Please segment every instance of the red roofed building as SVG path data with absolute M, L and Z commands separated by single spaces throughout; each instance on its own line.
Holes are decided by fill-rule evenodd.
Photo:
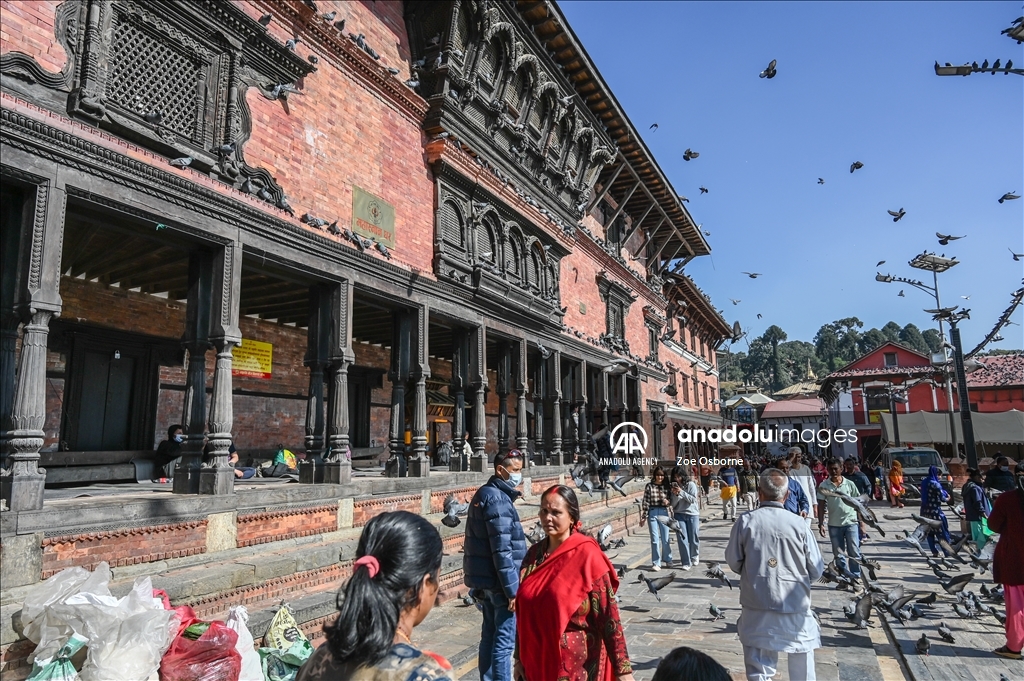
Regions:
M 984 367 L 966 375 L 971 410 L 977 412 L 1004 412 L 1013 409 L 1024 411 L 1024 354 L 1012 354 L 976 358 Z M 954 394 L 954 401 L 958 403 Z

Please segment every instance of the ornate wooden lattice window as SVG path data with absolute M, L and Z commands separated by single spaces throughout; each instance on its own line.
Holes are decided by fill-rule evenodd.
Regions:
M 506 243 L 505 256 L 505 270 L 509 279 L 518 283 L 521 279 L 521 261 L 522 247 L 517 235 L 511 235 Z
M 652 324 L 647 324 L 649 348 L 648 357 L 654 361 L 659 361 L 660 330 Z
M 495 81 L 495 77 L 499 74 L 501 62 L 501 48 L 496 39 L 488 42 L 483 48 L 480 54 L 477 73 L 487 83 L 493 85 Z
M 629 288 L 621 283 L 609 278 L 603 270 L 599 273 L 597 281 L 600 295 L 606 306 L 606 321 L 607 329 L 605 338 L 615 349 L 629 350 L 625 340 L 625 322 L 629 308 L 636 298 L 632 294 Z
M 448 244 L 460 248 L 464 248 L 464 222 L 461 214 L 457 206 L 452 201 L 445 201 L 442 205 L 439 220 L 439 224 L 442 240 Z
M 527 283 L 532 289 L 539 290 L 541 275 L 541 264 L 539 255 L 535 249 L 531 249 L 531 253 L 527 263 Z
M 470 30 L 469 19 L 470 8 L 467 3 L 460 3 L 456 9 L 455 28 L 452 41 L 454 48 L 464 52 L 468 42 Z
M 493 264 L 497 261 L 496 235 L 497 230 L 493 217 L 489 216 L 476 224 L 476 241 L 477 257 L 481 261 Z

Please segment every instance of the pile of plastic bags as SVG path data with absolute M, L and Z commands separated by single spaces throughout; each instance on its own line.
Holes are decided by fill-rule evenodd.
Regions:
M 129 595 L 119 599 L 113 596 L 108 587 L 111 576 L 108 564 L 102 562 L 92 573 L 78 567 L 66 569 L 35 587 L 24 600 L 21 618 L 24 636 L 38 645 L 32 655 L 33 669 L 28 681 L 294 681 L 302 664 L 309 658 L 314 650 L 285 605 L 277 612 L 265 637 L 267 646 L 256 651 L 244 605 L 231 608 L 226 622 L 199 620 L 190 606 L 172 607 L 166 593 L 152 588 L 150 577 L 137 578 Z

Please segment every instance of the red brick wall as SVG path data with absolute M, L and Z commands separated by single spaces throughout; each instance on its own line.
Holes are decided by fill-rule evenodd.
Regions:
M 0 29 L 0 52 L 17 51 L 29 54 L 47 71 L 59 72 L 67 60 L 67 55 L 61 45 L 54 40 L 54 25 L 56 9 L 64 0 L 0 0 L 0 13 L 4 17 Z
M 377 498 L 358 500 L 354 502 L 353 515 L 353 527 L 359 527 L 365 525 L 371 518 L 382 513 L 404 510 L 417 514 L 421 513 L 422 497 L 419 493 L 414 495 L 403 495 L 389 496 L 385 498 Z
M 337 504 L 329 504 L 320 506 L 307 508 L 245 514 L 239 514 L 237 518 L 237 545 L 241 547 L 330 532 L 338 530 Z
M 43 543 L 42 580 L 68 567 L 77 566 L 91 569 L 105 561 L 113 567 L 144 563 L 198 554 L 206 552 L 206 519 L 180 523 L 44 538 Z

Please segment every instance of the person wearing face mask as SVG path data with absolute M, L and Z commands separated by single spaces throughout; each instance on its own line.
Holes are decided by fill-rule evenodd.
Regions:
M 169 426 L 167 439 L 158 444 L 155 457 L 156 472 L 160 477 L 167 478 L 173 477 L 175 466 L 181 455 L 182 444 L 185 440 L 183 428 L 179 423 Z
M 1014 487 L 998 496 L 988 520 L 989 529 L 1001 536 L 995 547 L 993 570 L 994 581 L 1004 586 L 1006 644 L 992 652 L 998 656 L 1021 661 L 1024 644 L 1024 541 L 1020 541 L 1024 533 L 1024 462 L 1017 464 L 1014 473 Z
M 519 568 L 527 552 L 526 538 L 514 503 L 522 494 L 515 489 L 522 483 L 523 455 L 514 449 L 494 457 L 495 474 L 474 495 L 467 515 L 464 546 L 463 579 L 483 611 L 483 623 L 479 647 L 478 666 L 481 681 L 511 681 L 511 664 L 516 632 L 516 597 L 519 587 Z
M 1004 492 L 1013 490 L 1015 485 L 1014 480 L 1014 475 L 1010 472 L 1009 461 L 1007 457 L 1001 455 L 997 452 L 995 467 L 989 470 L 986 474 L 984 485 L 986 490 L 994 489 L 1000 492 Z

